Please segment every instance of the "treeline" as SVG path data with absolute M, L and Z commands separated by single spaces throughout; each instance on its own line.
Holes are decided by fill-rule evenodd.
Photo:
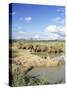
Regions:
M 19 42 L 23 41 L 24 42 L 59 42 L 57 41 L 61 42 L 65 42 L 65 40 L 35 40 L 29 39 L 31 40 L 21 39 L 9 39 L 9 42 L 15 42 L 19 41 Z

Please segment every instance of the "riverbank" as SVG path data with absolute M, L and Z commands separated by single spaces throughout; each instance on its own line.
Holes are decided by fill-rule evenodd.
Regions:
M 64 69 L 62 70 L 62 66 L 66 66 L 64 65 L 65 63 L 64 57 L 62 57 L 60 58 L 61 55 L 64 55 L 64 50 L 61 52 L 58 51 L 61 47 L 62 48 L 62 50 L 64 45 L 60 43 L 62 42 L 58 42 L 58 44 L 55 44 L 55 42 L 50 42 L 52 43 L 47 42 L 47 44 L 44 42 L 40 43 L 42 42 L 35 43 L 35 42 L 33 43 L 27 42 L 26 47 L 25 44 L 26 43 L 21 42 L 21 43 L 18 41 L 14 42 L 13 42 L 12 47 L 10 42 L 10 50 L 9 48 L 10 52 L 10 56 L 9 65 L 9 70 L 10 78 L 11 86 L 17 86 L 32 85 L 36 85 L 47 84 L 51 84 L 51 80 L 52 80 L 54 81 L 53 77 L 54 76 L 54 79 L 55 78 L 60 76 L 62 71 L 65 71 L 64 70 Z M 39 79 L 36 78 L 37 75 L 35 75 L 39 73 L 40 71 L 42 75 L 43 71 L 44 73 L 44 78 L 43 80 Z M 63 83 L 64 79 L 62 76 L 59 81 L 59 78 L 57 81 L 53 82 L 54 83 Z M 29 74 L 32 70 L 32 73 L 34 69 L 34 74 L 35 78 L 34 76 L 35 79 L 32 78 L 34 77 L 28 76 L 28 72 Z M 55 76 L 56 71 L 58 71 L 57 74 L 58 72 L 59 76 L 57 75 Z M 45 50 L 46 45 L 45 47 L 46 44 L 47 46 L 47 50 Z M 53 70 L 54 75 L 50 72 L 52 72 Z M 47 76 L 47 73 L 49 77 L 48 78 L 45 76 Z M 53 78 L 50 80 L 47 79 L 49 78 Z M 64 72 L 63 72 L 63 76 L 64 76 Z M 39 47 L 42 46 L 44 47 Z M 47 70 L 48 72 L 45 71 Z M 22 47 L 23 45 L 24 47 Z M 56 51 L 57 50 L 57 53 Z M 49 51 L 51 52 L 48 52 Z M 39 75 L 40 77 L 40 74 Z
M 17 57 L 13 59 L 12 64 L 12 70 L 14 73 L 14 70 L 18 68 L 21 72 L 26 73 L 31 67 L 31 69 L 37 67 L 58 67 L 64 64 L 66 62 L 63 60 L 58 60 L 54 59 L 56 60 L 52 59 L 51 60 L 48 56 L 46 59 L 44 59 L 36 55 L 31 54 L 28 50 L 19 50 L 18 55 Z

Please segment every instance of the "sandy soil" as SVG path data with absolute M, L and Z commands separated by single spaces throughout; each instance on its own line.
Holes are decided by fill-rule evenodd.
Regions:
M 58 60 L 60 61 L 56 60 L 53 59 L 52 61 L 48 56 L 47 59 L 44 59 L 39 56 L 31 54 L 29 51 L 30 50 L 26 50 L 20 49 L 18 51 L 18 56 L 13 59 L 12 62 L 12 69 L 13 73 L 15 69 L 16 70 L 20 72 L 25 73 L 29 70 L 35 67 L 54 67 L 59 66 L 65 63 L 63 62 L 65 61 L 60 60 L 62 61 Z

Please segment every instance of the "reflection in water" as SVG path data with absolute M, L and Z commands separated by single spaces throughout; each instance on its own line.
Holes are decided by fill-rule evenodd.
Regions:
M 53 84 L 54 83 L 60 83 L 60 80 L 63 84 L 65 81 L 65 66 L 64 65 L 59 67 L 54 67 L 40 68 L 35 68 L 30 71 L 27 75 L 31 76 L 32 77 L 38 76 L 36 78 L 43 80 L 47 81 L 45 80 L 49 81 L 48 82 Z

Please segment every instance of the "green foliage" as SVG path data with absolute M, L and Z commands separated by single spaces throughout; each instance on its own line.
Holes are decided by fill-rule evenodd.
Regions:
M 45 85 L 50 83 L 46 80 L 47 81 L 38 79 L 36 77 L 32 77 L 24 75 L 23 75 L 20 73 L 16 71 L 12 74 L 12 86 L 15 87 L 19 86 L 23 86 L 36 85 L 42 85 L 46 84 Z

